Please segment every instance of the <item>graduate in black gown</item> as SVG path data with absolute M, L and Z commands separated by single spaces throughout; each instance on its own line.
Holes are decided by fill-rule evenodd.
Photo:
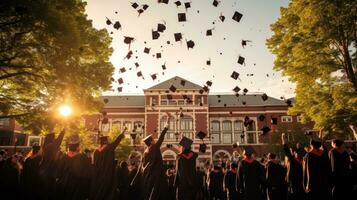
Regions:
M 238 189 L 240 198 L 248 200 L 262 200 L 264 195 L 263 192 L 265 188 L 266 181 L 265 176 L 263 172 L 259 162 L 255 160 L 253 155 L 254 151 L 251 147 L 247 146 L 243 153 L 243 158 L 240 162 L 238 167 L 237 180 Z
M 40 183 L 39 175 L 38 173 L 39 167 L 42 157 L 40 151 L 40 147 L 37 143 L 32 146 L 32 150 L 31 151 L 25 160 L 23 168 L 21 175 L 21 179 L 22 185 L 24 192 L 24 196 L 29 199 L 39 199 L 41 198 L 40 194 L 42 189 Z
M 142 185 L 143 183 L 142 178 L 142 174 L 141 170 L 135 162 L 132 162 L 131 165 L 129 174 L 129 178 L 130 182 L 128 195 L 129 195 L 128 199 L 142 200 L 143 198 Z
M 160 149 L 164 139 L 166 133 L 168 129 L 168 124 L 167 122 L 159 136 L 157 142 L 155 143 L 151 135 L 147 136 L 143 141 L 147 147 L 144 152 L 144 155 L 142 160 L 143 182 L 143 195 L 145 200 L 154 200 L 165 199 L 165 193 L 161 192 L 166 190 L 164 169 L 162 155 Z M 168 115 L 167 119 L 171 118 L 169 114 Z
M 332 200 L 346 199 L 351 196 L 351 192 L 352 190 L 351 186 L 350 167 L 350 160 L 349 155 L 345 149 L 344 143 L 343 141 L 338 139 L 333 139 L 335 140 L 332 140 L 331 144 L 333 148 L 330 150 L 329 155 L 330 160 L 331 164 L 331 169 L 332 175 L 331 173 L 332 191 Z
M 167 200 L 176 200 L 176 192 L 175 181 L 175 177 L 174 170 L 170 168 L 166 170 L 166 181 L 168 190 L 167 191 L 168 195 L 167 193 Z
M 207 183 L 208 181 L 209 195 L 210 196 L 209 199 L 212 200 L 221 200 L 224 198 L 223 195 L 223 181 L 224 175 L 221 168 L 218 164 L 219 163 L 214 163 L 213 171 L 212 171 L 209 173 Z
M 117 185 L 116 170 L 115 156 L 114 152 L 116 148 L 124 137 L 124 134 L 127 129 L 125 126 L 122 133 L 118 135 L 114 141 L 110 143 L 108 141 L 108 137 L 106 136 L 100 138 L 100 145 L 95 151 L 93 157 L 93 173 L 90 190 L 90 200 L 111 200 L 115 198 Z
M 71 135 L 68 140 L 68 152 L 61 157 L 58 168 L 57 172 L 56 193 L 56 199 L 60 200 L 64 199 L 69 200 L 84 200 L 89 198 L 90 181 L 92 173 L 91 169 L 91 164 L 87 157 L 84 153 L 80 153 L 80 140 L 78 135 Z
M 284 167 L 280 164 L 280 161 L 276 159 L 276 155 L 273 153 L 269 153 L 268 156 L 268 161 L 266 165 L 266 181 L 267 191 L 269 199 L 274 200 L 286 200 L 287 198 L 287 189 L 285 181 L 285 171 Z
M 6 159 L 1 170 L 1 175 L 0 180 L 2 183 L 2 185 L 0 189 L 1 195 L 7 196 L 4 195 L 8 194 L 8 196 L 11 196 L 11 199 L 20 199 L 21 197 L 20 181 L 21 165 L 19 162 L 19 156 L 18 154 L 14 154 Z
M 45 137 L 44 143 L 42 149 L 43 153 L 39 168 L 39 175 L 41 183 L 41 199 L 53 199 L 55 195 L 54 190 L 55 192 L 56 173 L 58 165 L 58 156 L 60 152 L 60 146 L 64 137 L 65 133 L 65 129 L 63 129 L 59 134 L 57 138 L 55 138 L 55 134 L 53 133 L 47 134 Z
M 352 195 L 350 196 L 357 196 L 357 154 L 353 152 L 351 152 L 350 154 L 350 158 L 351 164 L 350 162 L 351 170 L 351 177 L 350 177 L 352 181 L 351 184 L 352 191 Z
M 196 195 L 197 193 L 197 189 L 198 183 L 197 185 L 196 170 L 196 160 L 198 156 L 199 155 L 191 150 L 191 146 L 193 142 L 192 140 L 184 136 L 183 136 L 179 144 L 180 144 L 182 150 L 178 157 L 177 162 L 177 166 L 176 164 L 177 169 L 175 181 L 175 185 L 177 186 L 177 199 L 180 200 L 195 200 Z
M 224 177 L 224 186 L 227 191 L 227 199 L 230 200 L 237 200 L 238 198 L 238 194 L 236 182 L 237 171 L 238 165 L 236 162 L 232 162 L 230 166 L 230 170 L 228 171 L 227 172 Z
M 288 185 L 288 194 L 289 200 L 305 200 L 306 198 L 306 194 L 304 190 L 302 182 L 303 182 L 303 164 L 302 166 L 303 158 L 306 153 L 302 148 L 296 149 L 295 149 L 291 152 L 287 144 L 287 139 L 284 133 L 283 132 L 282 137 L 283 150 L 287 159 L 286 181 Z
M 321 149 L 322 141 L 317 136 L 313 136 L 310 142 L 311 149 L 304 158 L 303 165 L 303 178 L 304 188 L 307 194 L 307 198 L 310 200 L 329 200 L 331 197 L 330 178 L 331 174 L 331 170 L 327 149 Z
M 128 199 L 129 197 L 129 188 L 130 184 L 129 175 L 128 165 L 126 161 L 121 161 L 117 168 L 117 187 L 119 191 L 119 199 Z

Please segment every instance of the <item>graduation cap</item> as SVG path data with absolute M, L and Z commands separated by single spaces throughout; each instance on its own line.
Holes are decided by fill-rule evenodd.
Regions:
M 243 48 L 247 45 L 248 42 L 252 42 L 249 40 L 242 40 L 241 44 Z
M 167 95 L 167 97 L 166 95 L 167 99 L 171 100 L 172 98 L 173 100 L 173 96 L 171 95 Z
M 157 31 L 152 30 L 152 39 L 155 40 L 159 38 L 160 37 L 160 33 Z
M 186 9 L 190 8 L 191 7 L 191 3 L 189 2 L 185 2 L 184 4 Z
M 162 3 L 168 4 L 169 0 L 160 0 L 157 2 Z
M 149 6 L 150 5 L 144 4 L 142 8 L 145 10 L 147 10 L 147 9 Z
M 206 61 L 206 65 L 211 65 L 211 60 L 210 59 Z
M 207 148 L 207 145 L 203 143 L 204 144 L 199 144 L 199 150 L 201 153 L 205 153 Z
M 186 42 L 187 46 L 188 49 L 193 48 L 195 45 L 194 41 L 190 40 Z
M 215 0 L 214 0 L 212 4 L 213 4 L 213 6 L 217 7 L 220 2 L 221 1 Z
M 185 86 L 186 82 L 185 80 L 181 80 L 180 83 L 182 86 Z
M 144 49 L 144 53 L 145 53 L 149 54 L 150 50 L 150 48 L 145 47 Z
M 124 36 L 124 42 L 125 44 L 129 44 L 135 39 L 132 37 Z
M 260 129 L 262 132 L 261 136 L 262 135 L 264 135 L 271 131 L 271 129 L 269 127 L 265 126 L 261 129 Z
M 264 121 L 265 119 L 265 115 L 262 114 L 258 116 L 259 121 Z
M 159 23 L 157 29 L 157 31 L 162 32 L 164 32 L 166 30 L 166 26 L 163 24 Z
M 157 77 L 157 75 L 156 74 L 152 74 L 151 77 L 154 81 Z
M 243 91 L 245 93 L 249 92 L 248 91 L 248 89 L 244 88 Z
M 125 58 L 130 59 L 133 53 L 131 50 L 127 53 L 127 54 Z
M 124 82 L 122 78 L 119 78 L 118 81 L 119 84 L 122 84 Z
M 244 123 L 243 123 L 245 127 L 247 127 L 253 124 L 254 121 L 252 120 L 247 116 L 245 116 L 244 121 Z
M 238 86 L 237 86 L 232 90 L 237 93 L 241 90 Z
M 245 58 L 241 56 L 239 56 L 238 61 L 238 62 L 240 65 L 244 64 L 245 60 Z
M 123 87 L 119 87 L 117 88 L 118 92 L 122 92 Z
M 135 62 L 136 69 L 138 66 L 139 68 L 139 63 Z
M 180 142 L 179 141 L 179 145 L 184 147 L 185 149 L 189 149 L 191 146 L 193 142 L 192 140 L 184 136 L 183 136 Z
M 292 106 L 292 102 L 289 98 L 288 100 L 286 100 L 287 105 L 290 107 Z
M 241 19 L 243 15 L 237 11 L 236 10 L 232 18 L 232 19 L 238 22 L 240 22 Z
M 261 97 L 263 101 L 266 101 L 268 98 L 267 94 L 264 93 Z
M 163 71 L 164 70 L 166 70 L 166 65 L 164 63 L 162 66 Z
M 121 68 L 120 69 L 121 74 L 122 73 L 126 72 L 126 71 L 125 67 Z
M 135 2 L 130 4 L 132 5 L 131 6 L 135 9 L 137 9 L 139 5 Z
M 106 98 L 102 100 L 104 101 L 103 102 L 106 104 L 110 101 Z
M 231 78 L 235 79 L 236 81 L 239 77 L 239 73 L 235 71 L 233 71 L 232 75 L 231 73 Z
M 179 1 L 177 1 L 173 3 L 177 6 L 181 6 L 181 2 Z
M 211 87 L 212 86 L 212 82 L 210 81 L 208 81 L 206 82 L 207 86 Z
M 118 30 L 119 29 L 121 28 L 121 25 L 119 21 L 116 21 L 114 25 L 113 26 L 114 28 Z
M 183 22 L 186 21 L 186 13 L 178 13 L 178 20 L 179 22 Z
M 112 23 L 107 17 L 106 20 L 107 18 L 106 23 L 107 25 L 111 25 Z
M 206 86 L 205 85 L 202 89 L 206 92 L 210 91 L 208 90 L 210 89 Z
M 208 29 L 206 32 L 206 36 L 211 36 L 212 34 L 212 29 Z
M 199 131 L 196 135 L 199 139 L 203 140 L 207 135 L 205 132 L 201 131 Z
M 137 75 L 138 77 L 142 77 L 142 72 L 140 71 L 136 73 L 138 74 Z
M 140 9 L 136 11 L 140 14 L 139 15 L 143 13 L 145 11 L 142 9 Z
M 151 143 L 153 140 L 152 134 L 150 134 L 144 138 L 143 141 L 146 145 L 152 144 Z
M 219 18 L 223 23 L 225 19 L 225 18 L 226 17 L 221 14 L 219 17 Z
M 277 125 L 278 121 L 278 119 L 276 118 L 271 118 L 271 124 L 276 125 Z
M 175 92 L 177 88 L 173 85 L 171 85 L 169 89 L 171 92 Z
M 181 41 L 182 37 L 182 34 L 180 33 L 175 33 L 174 36 L 176 42 L 179 41 Z

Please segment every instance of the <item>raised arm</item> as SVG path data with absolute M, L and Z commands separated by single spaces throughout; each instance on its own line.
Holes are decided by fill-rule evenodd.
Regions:
M 124 135 L 127 129 L 127 127 L 124 127 L 124 131 L 123 129 L 122 133 L 119 134 L 113 142 L 109 144 L 109 148 L 115 149 L 119 144 L 121 141 L 125 136 L 126 135 Z
M 59 133 L 58 137 L 54 140 L 54 144 L 53 142 L 55 148 L 58 149 L 60 146 L 63 140 L 66 130 L 64 129 Z
M 289 160 L 290 162 L 293 158 L 293 155 L 292 155 L 288 145 L 287 143 L 287 139 L 285 133 L 282 133 L 281 140 L 282 140 L 283 150 L 286 156 L 287 156 Z
M 169 121 L 171 117 L 171 116 L 168 112 L 167 115 L 167 120 L 164 128 L 161 132 L 157 142 L 156 145 L 159 149 L 160 147 L 163 142 L 165 136 L 169 128 Z

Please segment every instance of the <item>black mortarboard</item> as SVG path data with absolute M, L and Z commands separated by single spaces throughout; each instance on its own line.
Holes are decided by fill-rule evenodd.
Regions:
M 292 101 L 289 99 L 287 99 L 286 102 L 289 107 L 293 106 L 292 105 Z
M 106 105 L 109 101 L 109 99 L 105 98 L 104 100 L 103 98 L 103 101 Z
M 247 116 L 245 116 L 244 121 L 244 126 L 246 127 L 252 124 L 254 121 L 252 120 Z
M 222 22 L 224 22 L 225 18 L 226 17 L 221 14 L 219 17 Z
M 194 41 L 190 40 L 186 42 L 187 44 L 187 48 L 190 49 L 188 48 L 193 48 L 195 45 Z
M 155 40 L 159 38 L 160 37 L 160 33 L 157 31 L 152 30 L 152 39 Z
M 137 76 L 140 77 L 142 76 L 142 72 L 140 70 L 138 73 L 137 71 Z
M 148 145 L 149 144 L 150 144 L 153 139 L 152 136 L 152 134 L 151 134 L 147 136 L 143 139 L 143 142 Z
M 119 29 L 121 28 L 121 25 L 119 21 L 116 21 L 114 25 L 113 26 L 114 28 L 118 30 Z
M 210 81 L 208 81 L 206 82 L 207 86 L 211 87 L 212 86 L 212 82 Z
M 185 86 L 186 82 L 185 80 L 181 80 L 180 83 L 182 86 Z
M 166 94 L 166 98 L 170 100 L 173 99 L 173 96 L 168 94 L 167 96 Z
M 121 78 L 119 78 L 118 81 L 119 84 L 122 84 L 123 83 L 123 79 Z
M 241 102 L 243 103 L 241 104 L 246 105 L 246 102 L 244 101 Z
M 123 87 L 122 89 L 122 87 L 119 87 L 117 88 L 118 92 L 122 92 Z
M 264 135 L 268 133 L 268 131 L 269 133 L 271 129 L 269 127 L 265 126 L 261 129 L 260 130 L 262 131 L 262 135 Z
M 249 92 L 248 91 L 248 89 L 244 88 L 243 91 L 245 93 Z
M 124 68 L 120 68 L 120 72 L 122 73 L 126 72 L 126 69 L 123 67 Z
M 211 60 L 210 59 L 206 61 L 206 65 L 211 65 Z
M 201 140 L 205 138 L 207 134 L 205 132 L 201 131 L 199 131 L 196 135 L 197 137 L 201 139 Z
M 163 24 L 159 23 L 157 29 L 157 31 L 162 32 L 164 32 L 166 30 L 166 26 Z
M 179 22 L 183 22 L 186 21 L 186 14 L 184 13 L 178 13 L 178 20 Z
M 161 58 L 161 53 L 156 53 L 156 58 Z
M 142 9 L 140 9 L 136 11 L 140 14 L 139 15 L 143 13 L 145 11 Z
M 166 64 L 162 65 L 162 69 L 165 70 L 166 70 L 166 65 L 164 65 Z
M 212 29 L 208 29 L 206 32 L 206 36 L 211 36 L 212 34 Z
M 145 53 L 149 54 L 150 50 L 150 48 L 145 47 L 144 49 L 144 53 Z
M 160 0 L 157 2 L 162 3 L 168 4 L 169 0 Z
M 207 145 L 203 143 L 204 144 L 199 144 L 199 150 L 201 153 L 205 153 L 207 148 Z
M 243 63 L 244 65 L 245 59 L 245 58 L 241 56 L 239 56 L 238 61 L 238 63 L 242 65 Z
M 131 6 L 135 9 L 139 6 L 135 1 L 134 4 L 133 2 Z
M 176 6 L 181 6 L 181 2 L 179 1 L 175 1 L 177 2 L 174 2 Z
M 126 58 L 129 59 L 130 59 L 133 53 L 131 50 L 127 53 Z
M 238 86 L 237 86 L 232 90 L 237 93 L 241 90 Z
M 124 36 L 124 43 L 126 44 L 130 44 L 134 39 L 135 38 Z
M 193 142 L 192 140 L 184 136 L 183 136 L 180 142 L 179 141 L 179 145 L 184 147 L 185 149 L 189 149 L 191 146 Z
M 151 76 L 154 81 L 157 77 L 157 75 L 156 74 L 152 74 Z
M 266 101 L 268 98 L 267 94 L 264 93 L 261 98 L 262 98 L 263 101 Z
M 139 63 L 135 62 L 136 69 L 137 68 L 139 67 Z
M 218 0 L 214 0 L 212 4 L 213 4 L 213 6 L 217 7 L 219 3 L 219 1 Z
M 180 33 L 175 33 L 174 36 L 176 42 L 179 41 L 181 41 L 182 37 L 182 34 Z
M 273 125 L 277 125 L 278 121 L 278 119 L 276 118 L 271 118 L 271 122 Z
M 236 10 L 232 18 L 232 19 L 238 22 L 240 22 L 241 19 L 243 15 L 237 11 Z
M 190 8 L 191 7 L 191 3 L 189 2 L 185 2 L 184 4 L 186 9 Z
M 264 121 L 265 119 L 265 115 L 261 114 L 261 116 L 260 114 L 258 118 L 259 120 L 260 121 Z
M 169 89 L 171 92 L 175 92 L 176 91 L 176 87 L 173 85 L 171 85 Z
M 235 79 L 236 81 L 238 79 L 239 75 L 240 74 L 235 71 L 233 71 L 232 75 L 231 73 L 231 78 Z
M 200 89 L 199 92 L 201 94 L 203 94 L 204 90 L 202 89 Z
M 202 89 L 206 92 L 210 91 L 208 90 L 210 89 L 206 86 L 205 85 Z
M 145 10 L 150 6 L 146 4 L 144 4 L 142 8 Z
M 111 25 L 112 23 L 107 17 L 106 20 L 107 18 L 106 23 L 107 25 Z

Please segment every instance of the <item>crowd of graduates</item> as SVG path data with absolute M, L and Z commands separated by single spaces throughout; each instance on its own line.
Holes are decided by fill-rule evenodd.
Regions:
M 59 150 L 66 131 L 61 132 L 57 138 L 52 134 L 46 135 L 43 146 L 34 145 L 31 152 L 25 157 L 17 153 L 10 156 L 2 150 L 0 156 L 0 189 L 1 199 L 31 199 L 46 200 L 50 199 L 103 200 L 192 200 L 334 200 L 354 199 L 357 195 L 357 154 L 352 151 L 348 153 L 342 140 L 332 140 L 332 149 L 328 150 L 324 142 L 317 137 L 311 137 L 310 146 L 304 148 L 298 145 L 294 147 L 288 147 L 285 135 L 282 135 L 282 143 L 285 154 L 285 160 L 281 161 L 275 154 L 270 153 L 258 161 L 254 156 L 254 150 L 250 146 L 245 147 L 241 156 L 236 151 L 230 159 L 197 167 L 197 160 L 198 154 L 191 150 L 193 141 L 185 137 L 179 143 L 183 150 L 177 155 L 176 167 L 165 167 L 160 149 L 168 129 L 167 124 L 156 142 L 150 134 L 143 141 L 146 147 L 141 162 L 135 162 L 131 160 L 115 162 L 114 151 L 124 137 L 125 130 L 110 143 L 107 137 L 101 137 L 99 147 L 93 152 L 80 152 L 80 139 L 74 135 L 69 138 L 67 153 Z

